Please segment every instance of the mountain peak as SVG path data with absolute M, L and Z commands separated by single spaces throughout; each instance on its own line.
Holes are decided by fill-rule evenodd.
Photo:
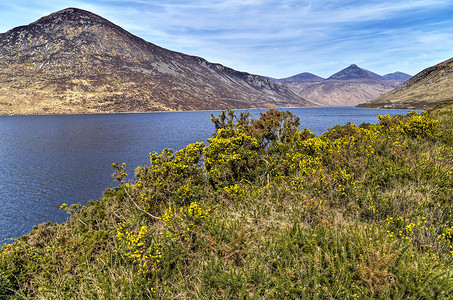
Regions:
M 29 25 L 36 25 L 52 23 L 57 24 L 64 22 L 83 22 L 81 23 L 87 22 L 91 23 L 95 22 L 102 23 L 111 23 L 103 18 L 95 14 L 85 10 L 77 8 L 71 7 L 53 13 L 47 16 L 43 17 Z
M 59 64 L 68 65 L 70 60 L 73 61 L 77 60 L 81 61 L 89 55 L 93 55 L 119 58 L 124 61 L 150 61 L 152 57 L 149 52 L 150 48 L 157 52 L 163 52 L 162 48 L 147 42 L 135 36 L 104 18 L 88 11 L 76 8 L 66 8 L 39 19 L 31 24 L 14 28 L 5 33 L 0 35 L 0 58 L 13 62 L 33 61 L 41 66 L 51 64 L 55 66 Z
M 212 64 L 202 58 L 171 51 L 148 42 L 130 33 L 100 16 L 84 10 L 75 8 L 67 8 L 43 17 L 28 25 L 14 28 L 0 35 L 0 85 L 2 89 L 0 96 L 0 113 L 54 113 L 175 110 L 185 110 L 265 107 L 304 106 L 312 104 L 293 93 L 285 86 L 270 81 L 260 76 L 237 71 L 218 64 Z
M 282 83 L 301 82 L 317 82 L 322 81 L 325 79 L 323 78 L 308 72 L 304 72 L 290 77 L 274 80 L 281 83 Z
M 389 80 L 394 80 L 405 81 L 411 78 L 412 76 L 408 74 L 401 72 L 397 71 L 399 72 L 395 72 L 384 75 L 384 79 Z
M 21 26 L 14 28 L 3 34 L 0 34 L 0 36 L 13 36 L 18 35 L 22 37 L 33 38 L 39 36 L 52 39 L 52 35 L 59 39 L 63 35 L 67 35 L 69 39 L 80 32 L 87 31 L 90 26 L 92 30 L 95 26 L 99 29 L 104 28 L 108 30 L 112 30 L 119 33 L 132 35 L 123 29 L 104 18 L 91 12 L 82 9 L 70 7 L 47 15 L 28 25 Z
M 328 80 L 373 80 L 380 79 L 381 76 L 370 71 L 363 69 L 359 67 L 355 64 L 351 64 L 350 66 L 334 74 L 327 79 Z
M 399 72 L 389 74 L 382 76 L 368 70 L 360 68 L 357 64 L 351 64 L 346 68 L 336 73 L 327 79 L 324 79 L 310 73 L 302 73 L 286 78 L 273 80 L 286 85 L 294 92 L 298 95 L 322 106 L 330 106 L 355 105 L 369 101 L 398 86 L 410 76 L 410 75 Z

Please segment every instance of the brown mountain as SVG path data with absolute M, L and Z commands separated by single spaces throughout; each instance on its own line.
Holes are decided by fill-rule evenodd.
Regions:
M 77 8 L 69 8 L 54 13 L 26 26 L 18 27 L 0 35 L 0 114 L 81 113 L 135 111 L 199 110 L 233 108 L 304 106 L 313 105 L 284 86 L 260 76 L 237 71 L 219 64 L 210 63 L 202 58 L 175 52 L 159 47 L 131 34 L 98 15 Z
M 367 103 L 360 105 L 360 107 L 374 107 L 397 108 L 422 109 L 430 108 L 440 104 L 453 102 L 453 58 L 426 69 L 425 69 L 397 88 Z
M 398 86 L 410 77 L 410 75 L 398 72 L 381 76 L 368 70 L 361 68 L 354 64 L 336 73 L 324 80 L 291 80 L 281 79 L 283 83 L 289 87 L 294 92 L 300 96 L 310 101 L 322 106 L 352 106 L 369 101 L 393 89 Z

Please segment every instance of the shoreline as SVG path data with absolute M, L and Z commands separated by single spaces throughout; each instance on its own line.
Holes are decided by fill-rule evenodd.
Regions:
M 102 115 L 125 114 L 138 114 L 161 113 L 172 113 L 195 112 L 214 112 L 226 110 L 230 108 L 223 109 L 201 110 L 179 110 L 157 111 L 142 111 L 120 112 L 98 112 L 76 113 L 46 113 L 38 114 L 40 113 L 30 114 L 0 114 L 0 117 L 23 116 L 47 116 L 84 115 Z M 279 109 L 289 109 L 312 108 L 333 108 L 350 107 L 358 109 L 367 109 L 400 110 L 411 110 L 422 111 L 427 109 L 407 108 L 385 108 L 369 107 L 347 106 L 293 106 L 289 107 L 267 107 L 245 108 L 231 108 L 231 109 L 235 111 L 260 110 Z

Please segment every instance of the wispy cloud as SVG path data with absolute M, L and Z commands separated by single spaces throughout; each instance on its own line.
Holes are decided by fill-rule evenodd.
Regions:
M 350 64 L 354 63 L 382 74 L 399 70 L 413 74 L 432 64 L 453 56 L 450 51 L 453 47 L 451 16 L 453 12 L 453 2 L 444 0 L 404 0 L 400 1 L 376 0 L 282 0 L 278 1 L 268 0 L 131 0 L 127 1 L 113 0 L 67 0 L 59 1 L 43 0 L 38 2 L 29 0 L 16 0 L 14 5 L 0 3 L 0 29 L 4 31 L 13 27 L 31 22 L 43 15 L 70 6 L 80 7 L 101 15 L 148 41 L 173 50 L 204 57 L 209 60 L 221 63 L 240 70 L 276 77 L 284 77 L 307 71 L 326 77 Z

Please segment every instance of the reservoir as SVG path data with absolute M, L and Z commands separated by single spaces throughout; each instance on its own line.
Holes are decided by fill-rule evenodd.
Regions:
M 85 204 L 90 200 L 99 199 L 105 189 L 116 185 L 111 176 L 113 172 L 112 162 L 127 163 L 128 179 L 133 179 L 134 170 L 136 166 L 149 164 L 149 152 L 160 152 L 165 148 L 180 149 L 191 143 L 204 142 L 214 134 L 214 125 L 210 120 L 211 114 L 218 115 L 221 111 L 193 111 L 188 112 L 131 113 L 113 114 L 13 116 L 0 116 L 0 245 L 31 231 L 34 225 L 44 222 L 64 222 L 69 216 L 58 208 L 64 203 L 71 204 L 79 202 Z M 307 128 L 318 136 L 336 124 L 354 123 L 358 125 L 362 123 L 378 123 L 377 114 L 404 114 L 408 111 L 377 109 L 359 109 L 351 107 L 312 107 L 287 109 L 300 118 L 301 124 L 300 129 Z M 257 119 L 266 109 L 249 110 L 253 118 Z

